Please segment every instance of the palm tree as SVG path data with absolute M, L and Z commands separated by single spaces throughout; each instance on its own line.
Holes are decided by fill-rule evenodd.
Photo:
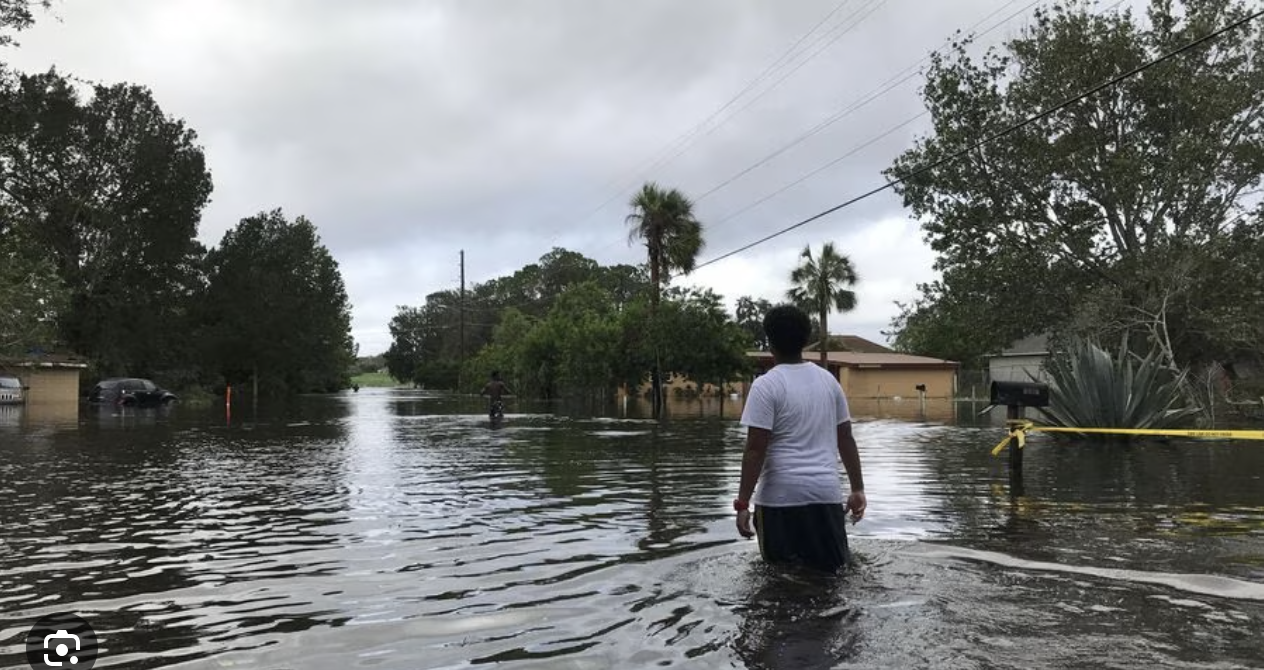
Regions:
M 856 294 L 851 288 L 860 280 L 848 257 L 837 252 L 832 242 L 825 242 L 819 256 L 814 259 L 810 246 L 806 246 L 800 255 L 801 262 L 791 273 L 790 278 L 793 286 L 787 293 L 787 297 L 802 309 L 817 315 L 820 325 L 821 337 L 819 347 L 821 365 L 826 368 L 829 336 L 827 317 L 831 310 L 845 312 L 853 310 L 856 305 Z
M 630 201 L 632 211 L 625 220 L 631 227 L 629 234 L 629 245 L 639 239 L 644 242 L 647 252 L 651 286 L 650 307 L 651 319 L 656 315 L 663 287 L 668 284 L 673 273 L 687 274 L 693 270 L 699 253 L 703 249 L 702 225 L 694 215 L 692 201 L 676 189 L 664 190 L 653 182 L 646 182 Z M 662 400 L 661 372 L 657 357 L 651 380 L 655 414 L 659 411 Z
M 677 189 L 663 190 L 653 182 L 648 182 L 630 201 L 633 212 L 625 219 L 630 226 L 629 244 L 639 239 L 644 242 L 647 252 L 651 286 L 651 304 L 657 306 L 663 287 L 668 283 L 673 272 L 687 274 L 693 270 L 698 255 L 703 248 L 702 225 L 695 217 L 692 202 Z

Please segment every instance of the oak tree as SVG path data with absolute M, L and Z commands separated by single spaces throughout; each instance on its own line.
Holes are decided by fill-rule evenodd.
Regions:
M 1071 327 L 1090 296 L 1138 307 L 1153 317 L 1164 306 L 1165 325 L 1175 333 L 1207 332 L 1175 342 L 1170 364 L 1230 354 L 1234 346 L 1226 332 L 1251 328 L 1251 316 L 1264 310 L 1257 293 L 1204 291 L 1205 275 L 1219 286 L 1233 283 L 1239 261 L 1225 254 L 1228 239 L 1256 239 L 1262 230 L 1252 195 L 1264 174 L 1264 31 L 1257 20 L 1154 66 L 928 171 L 918 169 L 961 151 L 984 138 L 1247 16 L 1253 6 L 1238 0 L 1151 0 L 1144 21 L 1127 10 L 1095 15 L 1086 1 L 1070 0 L 1038 11 L 1029 30 L 977 59 L 967 54 L 968 38 L 932 58 L 922 95 L 932 118 L 932 131 L 896 160 L 885 174 L 903 180 L 895 188 L 923 226 L 943 279 L 922 287 L 922 296 L 897 319 L 897 344 L 929 354 L 976 359 L 1023 335 Z M 1228 320 L 1217 330 L 1203 327 L 1213 315 Z

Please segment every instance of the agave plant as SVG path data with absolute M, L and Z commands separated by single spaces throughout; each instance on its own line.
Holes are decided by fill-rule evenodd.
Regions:
M 1198 408 L 1188 406 L 1181 386 L 1184 382 L 1184 373 L 1176 374 L 1162 365 L 1155 350 L 1142 359 L 1131 353 L 1125 336 L 1115 357 L 1090 340 L 1074 339 L 1069 342 L 1064 355 L 1051 357 L 1045 365 L 1050 379 L 1050 407 L 1040 409 L 1047 424 L 1060 427 L 1161 429 L 1177 426 L 1199 413 Z M 1081 434 L 1085 438 L 1107 439 L 1120 436 Z

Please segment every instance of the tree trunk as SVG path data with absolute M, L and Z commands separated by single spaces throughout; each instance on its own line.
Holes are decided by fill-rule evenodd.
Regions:
M 650 308 L 651 324 L 654 339 L 655 357 L 654 367 L 651 373 L 651 389 L 652 417 L 660 418 L 665 401 L 662 383 L 660 346 L 657 320 L 660 297 L 660 269 L 658 244 L 651 240 L 650 245 L 651 304 Z
M 821 337 L 818 343 L 820 366 L 828 370 L 829 333 L 827 325 L 827 319 L 828 309 L 821 309 L 819 314 L 820 318 L 821 332 Z

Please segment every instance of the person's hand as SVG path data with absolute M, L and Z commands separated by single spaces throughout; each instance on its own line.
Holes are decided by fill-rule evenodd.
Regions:
M 848 496 L 847 507 L 851 514 L 853 524 L 862 519 L 867 505 L 866 497 L 864 491 L 854 491 Z
M 755 534 L 751 527 L 750 516 L 749 510 L 737 511 L 736 524 L 739 534 L 748 539 L 752 538 Z

